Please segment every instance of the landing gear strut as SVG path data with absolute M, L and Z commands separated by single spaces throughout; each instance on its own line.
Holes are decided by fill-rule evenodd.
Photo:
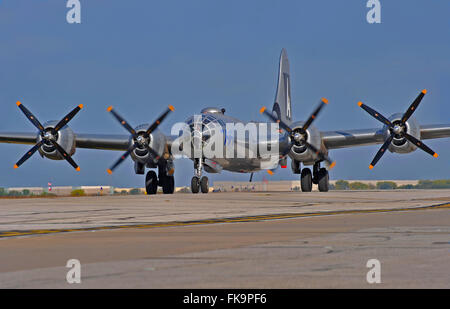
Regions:
M 199 192 L 200 191 L 203 193 L 208 193 L 209 191 L 209 182 L 208 177 L 205 176 L 201 177 L 202 173 L 202 165 L 203 163 L 201 159 L 196 159 L 194 164 L 195 172 L 195 176 L 192 177 L 191 182 L 191 192 L 195 194 Z

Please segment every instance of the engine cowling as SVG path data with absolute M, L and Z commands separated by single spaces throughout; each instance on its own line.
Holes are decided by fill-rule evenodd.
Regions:
M 294 160 L 303 162 L 306 165 L 311 165 L 316 161 L 318 157 L 316 153 L 315 153 L 309 148 L 301 142 L 294 142 L 290 150 L 289 155 Z M 304 134 L 304 138 L 307 142 L 313 146 L 318 149 L 322 149 L 322 143 L 320 133 L 318 129 L 311 125 Z M 294 122 L 291 127 L 294 132 L 300 131 L 304 124 L 304 122 Z
M 396 134 L 388 148 L 390 152 L 395 153 L 409 153 L 414 151 L 418 148 L 414 144 L 407 140 L 406 138 Z M 405 122 L 403 129 L 405 132 L 419 140 L 421 139 L 420 132 L 420 126 L 418 122 L 415 118 L 411 117 Z M 393 124 L 398 126 L 402 126 L 401 121 L 403 114 L 399 113 L 394 114 L 388 118 Z M 387 139 L 393 130 L 386 126 L 384 127 L 385 135 L 385 139 Z
M 75 154 L 76 148 L 76 141 L 75 134 L 70 127 L 66 125 L 57 132 L 54 136 L 57 143 L 71 156 Z M 64 157 L 58 152 L 53 144 L 48 141 L 44 141 L 43 145 L 38 150 L 41 156 L 53 160 L 64 160 Z M 46 131 L 53 128 L 57 125 L 58 121 L 49 121 L 43 124 L 44 130 L 44 134 L 46 134 Z M 40 142 L 43 138 L 40 133 L 37 137 L 37 142 Z
M 136 141 L 133 140 L 133 138 L 130 138 L 130 146 L 136 142 L 137 146 L 130 154 L 133 160 L 137 162 L 145 164 L 151 159 L 157 159 L 151 154 L 147 145 L 157 153 L 162 154 L 165 152 L 166 138 L 159 130 L 155 130 L 146 138 L 140 134 L 146 132 L 150 125 L 148 124 L 142 124 L 135 128 L 137 135 Z

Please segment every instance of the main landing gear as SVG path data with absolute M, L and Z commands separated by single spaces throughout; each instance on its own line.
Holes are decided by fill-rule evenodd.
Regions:
M 320 162 L 316 162 L 313 167 L 313 174 L 309 168 L 303 168 L 301 172 L 301 190 L 304 192 L 312 192 L 312 184 L 317 184 L 320 192 L 327 192 L 329 189 L 329 176 L 328 171 L 324 168 L 320 168 Z
M 159 177 L 157 177 L 156 172 L 152 170 L 147 172 L 145 185 L 146 187 L 146 191 L 148 195 L 153 195 L 157 193 L 158 186 L 161 186 L 164 194 L 174 194 L 175 186 L 173 172 L 173 166 L 167 172 L 167 165 L 158 165 L 158 171 Z
M 202 160 L 198 159 L 196 159 L 194 165 L 195 171 L 195 175 L 192 177 L 191 182 L 191 189 L 192 193 L 196 194 L 200 191 L 203 193 L 208 193 L 209 191 L 209 182 L 208 177 L 205 176 L 201 177 L 202 171 Z

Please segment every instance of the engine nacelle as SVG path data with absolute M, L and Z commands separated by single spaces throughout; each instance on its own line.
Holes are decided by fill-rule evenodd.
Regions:
M 155 159 L 148 149 L 144 144 L 148 145 L 157 153 L 161 155 L 165 152 L 166 138 L 163 133 L 156 129 L 152 132 L 147 140 L 143 144 L 137 143 L 139 145 L 135 149 L 130 155 L 134 161 L 144 164 L 149 163 L 149 161 Z M 135 130 L 139 138 L 144 138 L 138 134 L 146 132 L 150 125 L 148 124 L 143 124 L 136 127 Z M 130 137 L 130 146 L 135 142 Z
M 395 153 L 409 153 L 414 151 L 418 148 L 415 145 L 403 137 L 399 135 L 395 135 L 391 143 L 388 148 L 390 152 Z M 405 129 L 404 127 L 405 132 L 419 140 L 421 139 L 420 132 L 420 126 L 418 122 L 414 117 L 410 117 L 405 124 Z M 388 118 L 394 125 L 401 123 L 401 119 L 404 114 L 398 113 L 394 114 Z M 386 126 L 384 127 L 385 135 L 386 140 L 391 133 L 389 128 Z
M 317 155 L 308 148 L 302 143 L 294 143 L 290 150 L 289 155 L 294 160 L 303 162 L 305 165 L 309 165 L 314 164 L 315 160 L 317 159 Z M 315 127 L 311 125 L 306 131 L 305 138 L 308 143 L 314 146 L 318 149 L 322 149 L 322 143 L 320 133 Z M 303 126 L 304 122 L 294 122 L 291 127 L 293 131 L 300 130 Z
M 66 125 L 57 132 L 55 136 L 56 138 L 56 142 L 71 156 L 75 153 L 76 149 L 75 140 L 76 142 L 75 133 Z M 63 156 L 58 152 L 53 144 L 47 141 L 45 141 L 43 145 L 38 150 L 41 156 L 53 160 L 64 160 Z M 49 121 L 43 124 L 45 130 L 55 127 L 59 121 Z M 39 134 L 37 137 L 37 142 L 42 141 L 42 136 Z

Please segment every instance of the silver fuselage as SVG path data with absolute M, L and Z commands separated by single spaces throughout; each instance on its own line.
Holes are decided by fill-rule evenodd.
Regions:
M 228 171 L 245 173 L 257 171 L 263 169 L 274 168 L 278 165 L 279 159 L 287 155 L 290 149 L 290 144 L 288 135 L 285 131 L 279 132 L 277 124 L 262 122 L 245 122 L 233 117 L 219 113 L 201 113 L 203 118 L 213 122 L 218 125 L 221 132 L 220 141 L 223 148 L 220 155 L 210 155 L 206 152 L 203 152 L 202 156 L 209 172 L 218 172 L 223 169 Z M 206 148 L 209 141 L 202 143 L 202 149 Z M 191 120 L 195 115 L 186 121 L 187 125 L 192 124 Z M 270 154 L 260 150 L 262 149 L 270 149 Z M 276 132 L 270 130 L 272 125 L 277 128 Z M 256 132 L 248 129 L 253 127 L 258 128 Z M 194 161 L 196 158 L 192 156 L 187 156 Z M 221 169 L 213 169 L 219 165 Z M 264 132 L 260 127 L 267 128 Z M 243 157 L 237 153 L 245 154 Z M 230 130 L 230 127 L 235 128 L 235 130 Z M 227 155 L 227 153 L 232 153 L 232 155 Z M 208 169 L 208 165 L 213 168 Z

